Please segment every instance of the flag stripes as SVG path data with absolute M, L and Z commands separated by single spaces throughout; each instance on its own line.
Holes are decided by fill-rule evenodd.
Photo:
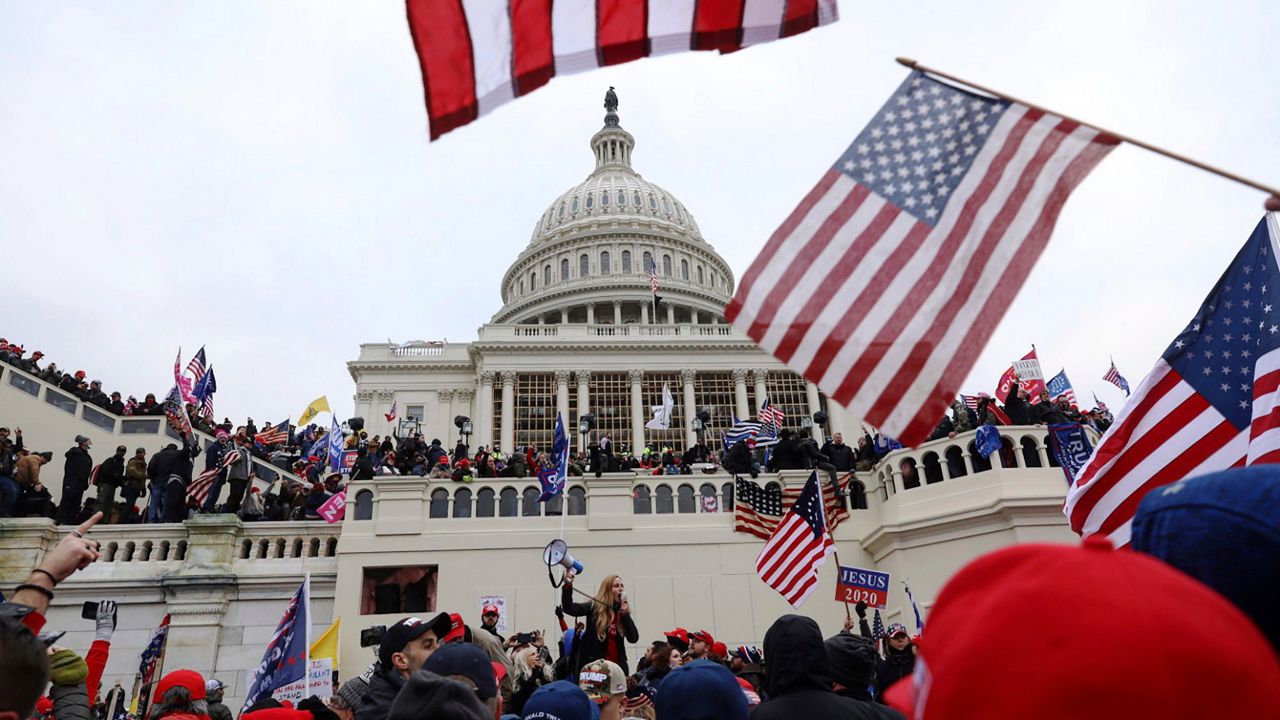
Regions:
M 795 503 L 785 514 L 757 557 L 756 568 L 762 580 L 777 591 L 795 607 L 800 607 L 818 585 L 817 568 L 826 562 L 826 557 L 834 552 L 834 544 L 828 532 L 817 474 L 812 473 Z
M 734 502 L 734 530 L 766 539 L 773 533 L 782 517 L 793 505 L 800 496 L 803 488 L 789 488 L 778 494 L 771 494 L 768 489 L 746 478 L 738 478 L 735 483 Z M 848 510 L 840 507 L 831 484 L 824 482 L 821 486 L 828 527 L 832 532 L 843 521 L 849 518 Z M 840 479 L 840 487 L 847 490 L 853 474 L 847 474 Z
M 727 0 L 709 3 L 692 0 L 475 0 L 407 0 L 408 23 L 422 74 L 432 140 L 540 87 L 553 77 L 631 61 L 648 56 L 693 50 L 730 51 L 798 34 L 838 19 L 836 0 Z
M 914 74 L 868 130 L 874 133 L 901 99 L 914 103 L 919 90 L 944 102 L 985 103 L 986 108 L 973 110 L 994 124 L 982 146 L 971 145 L 975 157 L 936 218 L 917 218 L 905 209 L 917 199 L 909 196 L 901 207 L 849 173 L 869 137 L 859 136 L 841 163 L 828 172 L 772 237 L 748 271 L 725 315 L 768 351 L 815 383 L 828 395 L 910 446 L 925 438 L 945 409 L 1045 246 L 1057 216 L 1071 190 L 1118 142 L 1094 130 L 1026 107 L 985 100 Z M 905 156 L 899 167 L 912 181 L 920 174 L 932 175 L 924 159 L 914 164 Z

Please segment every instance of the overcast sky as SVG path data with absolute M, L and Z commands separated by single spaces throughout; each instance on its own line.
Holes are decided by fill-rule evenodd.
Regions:
M 277 421 L 324 393 L 345 419 L 355 390 L 345 367 L 362 342 L 417 339 L 469 341 L 500 306 L 499 281 L 549 202 L 592 170 L 588 138 L 601 124 L 603 91 L 617 85 L 623 126 L 637 137 L 636 169 L 680 197 L 739 278 L 773 230 L 849 143 L 908 72 L 892 60 L 902 54 L 1113 130 L 1143 138 L 1260 180 L 1280 185 L 1279 3 L 1273 2 L 841 2 L 842 19 L 833 26 L 727 56 L 690 52 L 563 78 L 429 144 L 420 75 L 401 3 L 276 2 L 7 2 L 0 5 L 0 244 L 7 303 L 0 334 L 126 394 L 167 391 L 176 348 L 188 355 L 204 344 L 218 375 L 217 413 Z M 991 391 L 1000 373 L 1035 342 L 1047 375 L 1065 366 L 1082 400 L 1092 391 L 1117 408 L 1123 395 L 1100 379 L 1111 355 L 1134 387 L 1200 303 L 1262 215 L 1262 194 L 1135 148 L 1122 145 L 1083 183 L 1064 209 L 1052 243 L 987 346 L 964 390 Z

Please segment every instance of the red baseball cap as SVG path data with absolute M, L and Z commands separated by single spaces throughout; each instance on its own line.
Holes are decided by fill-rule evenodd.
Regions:
M 920 646 L 913 677 L 900 681 L 885 692 L 888 703 L 917 720 L 965 718 L 1063 720 L 1085 717 L 1146 717 L 1155 718 L 1254 717 L 1280 706 L 1280 662 L 1256 627 L 1228 601 L 1205 586 L 1157 560 L 1136 552 L 1114 551 L 1104 538 L 1090 537 L 1080 546 L 1025 544 L 990 553 L 962 568 L 943 588 L 929 617 L 928 636 Z
M 186 688 L 191 694 L 191 700 L 206 700 L 206 690 L 205 679 L 196 671 L 183 669 L 174 671 L 167 674 L 157 683 L 153 699 L 153 703 L 161 703 L 164 694 L 170 689 L 176 687 Z
M 687 651 L 689 646 L 690 635 L 686 629 L 678 627 L 673 630 L 665 632 L 664 635 L 668 643 L 682 652 Z
M 712 635 L 708 632 L 704 630 L 700 630 L 689 634 L 689 639 L 703 642 L 710 646 L 714 645 L 715 641 Z
M 444 643 L 448 643 L 464 639 L 466 630 L 465 624 L 460 614 L 454 613 L 450 613 L 450 617 L 452 625 L 451 629 L 440 642 Z
M 711 655 L 716 658 L 722 660 L 727 659 L 728 655 L 728 650 L 725 643 L 718 641 L 712 644 Z
M 499 609 L 496 605 L 492 604 L 488 604 L 483 606 L 482 611 L 482 615 L 493 614 L 500 614 Z

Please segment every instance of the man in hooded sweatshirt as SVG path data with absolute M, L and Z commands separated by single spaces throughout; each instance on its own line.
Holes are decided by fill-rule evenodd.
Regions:
M 869 689 L 879 660 L 873 640 L 844 631 L 824 641 L 824 645 L 833 678 L 833 689 L 836 694 L 854 700 L 867 711 L 863 716 L 883 720 L 903 720 L 903 715 L 895 709 L 875 703 Z
M 751 720 L 794 720 L 798 718 L 821 718 L 825 720 L 842 720 L 848 718 L 859 720 L 881 718 L 869 709 L 867 705 L 833 693 L 833 680 L 821 632 L 816 622 L 810 618 L 796 615 L 783 615 L 771 626 L 764 636 L 764 655 L 769 660 L 766 672 L 766 687 L 770 699 L 755 708 L 750 715 Z

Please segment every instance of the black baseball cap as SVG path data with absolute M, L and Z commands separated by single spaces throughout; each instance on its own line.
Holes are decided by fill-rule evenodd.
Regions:
M 427 660 L 422 669 L 443 676 L 463 676 L 475 683 L 477 696 L 482 700 L 486 700 L 497 695 L 498 686 L 493 665 L 485 651 L 475 645 L 468 643 L 451 643 L 438 648 Z
M 429 620 L 413 617 L 404 618 L 388 628 L 379 647 L 378 656 L 384 668 L 391 668 L 391 657 L 394 653 L 399 652 L 410 642 L 416 639 L 429 630 L 434 631 L 438 638 L 442 640 L 449 632 L 452 626 L 451 617 L 446 613 L 440 613 Z

